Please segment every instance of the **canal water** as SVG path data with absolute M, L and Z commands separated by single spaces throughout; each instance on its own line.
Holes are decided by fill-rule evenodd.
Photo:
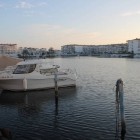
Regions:
M 69 58 L 62 58 L 48 59 L 47 61 L 60 65 L 63 68 L 71 68 L 76 70 L 78 75 L 77 84 L 77 88 L 67 88 L 59 90 L 59 96 L 58 105 L 55 105 L 54 90 L 33 91 L 27 92 L 18 92 L 16 93 L 5 91 L 0 94 L 0 128 L 8 128 L 12 131 L 13 139 L 16 140 L 115 140 L 116 132 L 115 104 L 115 91 L 114 87 L 117 79 L 122 78 L 125 84 L 124 89 L 124 103 L 125 111 L 126 127 L 126 131 L 125 140 L 140 140 L 140 134 L 139 132 L 140 128 L 140 63 L 140 59 L 111 58 L 82 57 L 73 57 Z

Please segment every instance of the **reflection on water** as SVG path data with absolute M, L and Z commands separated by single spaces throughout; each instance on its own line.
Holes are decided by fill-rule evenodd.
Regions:
M 47 111 L 45 112 L 42 111 L 44 110 L 43 107 L 47 108 L 46 107 L 47 104 L 48 108 L 51 103 L 51 108 L 48 109 L 49 113 L 51 111 L 54 117 L 53 124 L 54 122 L 53 126 L 57 128 L 57 119 L 59 107 L 59 102 L 68 98 L 74 98 L 75 95 L 76 97 L 76 88 L 66 88 L 68 89 L 62 88 L 64 89 L 59 89 L 59 91 L 58 98 L 55 98 L 55 94 L 54 90 L 49 90 L 35 91 L 21 92 L 17 92 L 3 91 L 0 96 L 0 106 L 1 104 L 0 109 L 6 108 L 10 109 L 11 107 L 14 108 L 14 112 L 11 113 L 16 113 L 17 120 L 12 123 L 18 123 L 23 124 L 21 123 L 26 123 L 24 127 L 24 128 L 19 127 L 20 133 L 22 132 L 24 134 L 19 134 L 22 136 L 17 137 L 15 133 L 14 139 L 19 139 L 27 136 L 24 133 L 25 129 L 27 128 L 29 124 L 34 124 L 35 122 L 35 121 L 39 123 L 40 119 L 41 119 L 42 113 L 48 113 Z M 3 118 L 6 115 L 8 119 L 5 121 L 9 121 L 13 119 L 13 118 L 8 117 L 9 113 L 10 112 L 6 112 L 3 114 Z M 14 126 L 7 125 L 7 127 L 11 128 Z M 32 129 L 32 127 L 30 126 L 31 128 L 29 129 Z M 45 115 L 42 116 L 45 117 Z M 33 135 L 29 136 L 32 137 L 32 136 Z M 16 121 L 18 120 L 19 122 Z M 3 126 L 5 125 L 4 123 Z M 17 113 L 16 111 L 17 109 Z
M 5 104 L 16 105 L 17 103 L 20 104 L 24 104 L 26 106 L 34 105 L 36 104 L 40 104 L 44 102 L 54 100 L 55 98 L 55 93 L 53 89 L 49 89 L 51 90 L 42 90 L 34 91 L 18 92 L 6 91 L 2 91 L 2 93 L 0 95 L 0 104 Z M 74 88 L 63 88 L 59 89 L 59 97 L 66 98 L 68 98 L 74 96 L 76 92 L 76 88 L 72 87 Z
M 58 100 L 55 100 L 55 95 L 54 90 L 33 91 L 25 92 L 11 92 L 5 91 L 0 94 L 0 127 L 5 128 L 10 128 L 15 140 L 29 140 L 27 139 L 36 140 L 51 140 L 55 139 L 68 140 L 111 140 L 115 139 L 116 132 L 115 103 L 115 93 L 112 89 L 115 84 L 117 79 L 122 78 L 125 84 L 124 91 L 124 103 L 126 123 L 126 134 L 124 139 L 123 135 L 119 135 L 119 139 L 134 140 L 139 140 L 140 138 L 139 129 L 140 131 L 140 123 L 139 119 L 140 113 L 140 91 L 139 87 L 140 83 L 140 76 L 139 72 L 140 66 L 140 59 L 103 58 L 83 57 L 73 58 L 60 58 L 52 59 L 50 60 L 59 65 L 63 68 L 69 67 L 76 70 L 78 74 L 77 88 L 67 88 L 59 90 L 59 95 Z

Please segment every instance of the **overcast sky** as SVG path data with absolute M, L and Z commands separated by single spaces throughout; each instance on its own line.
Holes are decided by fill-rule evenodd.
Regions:
M 97 44 L 99 45 L 104 44 L 121 43 L 125 43 L 128 39 L 140 38 L 140 0 L 0 0 L 0 43 L 17 43 L 19 47 L 24 47 L 47 48 L 52 47 L 56 49 L 60 49 L 62 45 L 71 44 L 82 44 L 86 45 L 93 44 L 91 45 Z

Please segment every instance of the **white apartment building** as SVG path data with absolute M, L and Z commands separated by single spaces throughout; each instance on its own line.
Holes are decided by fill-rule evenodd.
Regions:
M 0 55 L 4 55 L 13 56 L 17 56 L 17 44 L 0 44 Z
M 84 47 L 85 46 L 80 45 L 76 45 L 74 46 L 75 50 L 75 53 L 79 55 L 79 54 L 83 53 Z
M 63 45 L 65 46 L 61 46 L 61 55 L 74 55 L 75 53 L 75 45 Z
M 81 55 L 85 55 L 100 54 L 108 54 L 123 53 L 127 53 L 128 51 L 128 44 L 111 44 L 107 45 L 66 45 L 61 47 L 62 54 L 65 55 L 70 54 Z
M 108 45 L 97 45 L 92 47 L 92 53 L 95 54 L 108 54 L 123 53 L 127 53 L 128 51 L 128 45 L 126 44 L 110 44 Z
M 140 54 L 140 39 L 136 38 L 136 39 L 126 41 L 128 42 L 128 52 L 132 53 L 133 52 L 135 54 Z
M 24 47 L 19 47 L 17 52 L 19 56 L 22 56 L 23 55 L 23 51 L 27 50 L 25 51 L 29 53 L 27 55 L 33 58 L 38 58 L 43 55 L 46 55 L 47 53 L 47 49 L 45 48 L 39 48 L 41 49 L 37 48 L 33 48 L 29 47 L 30 48 Z
M 91 55 L 91 50 L 92 52 L 93 45 L 75 45 L 75 54 L 80 55 Z
M 61 55 L 90 55 L 91 54 L 92 46 L 90 45 L 77 45 L 73 44 L 75 45 L 67 45 L 61 46 Z

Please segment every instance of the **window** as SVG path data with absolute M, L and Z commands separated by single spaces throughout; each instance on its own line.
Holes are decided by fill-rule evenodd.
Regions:
M 12 73 L 15 74 L 23 74 L 30 73 L 34 71 L 36 67 L 36 64 L 30 64 L 26 65 L 18 65 L 14 72 Z

